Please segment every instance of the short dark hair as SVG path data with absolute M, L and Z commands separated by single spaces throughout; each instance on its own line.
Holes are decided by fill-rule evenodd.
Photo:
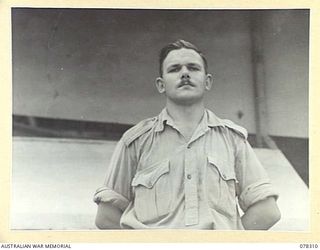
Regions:
M 161 49 L 159 56 L 159 61 L 160 65 L 159 66 L 159 72 L 161 77 L 163 74 L 163 63 L 168 54 L 173 50 L 176 50 L 184 48 L 189 49 L 191 49 L 195 51 L 200 55 L 203 60 L 206 74 L 207 72 L 207 61 L 204 55 L 196 46 L 189 42 L 181 39 L 167 45 Z

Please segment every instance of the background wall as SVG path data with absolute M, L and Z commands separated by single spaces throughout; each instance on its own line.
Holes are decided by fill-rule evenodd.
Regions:
M 146 117 L 156 115 L 165 104 L 164 97 L 158 94 L 153 83 L 158 74 L 158 52 L 166 44 L 180 38 L 190 40 L 203 50 L 209 60 L 209 70 L 215 77 L 214 88 L 207 97 L 208 107 L 213 110 L 220 116 L 228 118 L 246 127 L 250 133 L 255 133 L 254 101 L 252 76 L 250 30 L 250 11 L 220 11 L 204 10 L 200 11 L 148 10 L 128 10 L 102 9 L 98 10 L 64 9 L 13 9 L 13 114 L 20 115 L 92 121 L 133 124 Z M 308 10 L 275 11 L 262 11 L 266 83 L 271 135 L 308 138 Z M 236 114 L 243 113 L 241 118 Z
M 267 102 L 269 113 L 269 133 L 272 135 L 283 136 L 308 137 L 308 81 L 309 76 L 308 72 L 309 60 L 309 14 L 305 11 L 275 11 L 266 13 L 264 17 L 263 38 L 263 45 L 265 53 L 265 62 Z
M 206 11 L 196 12 L 186 11 L 96 10 L 23 10 L 15 9 L 13 13 L 14 106 L 14 114 L 47 117 L 77 119 L 124 123 L 135 123 L 146 117 L 156 115 L 164 105 L 164 98 L 157 93 L 153 82 L 158 75 L 158 52 L 164 45 L 179 38 L 189 40 L 198 45 L 206 53 L 209 63 L 209 71 L 215 74 L 215 85 L 208 97 L 208 105 L 219 114 L 237 121 L 254 131 L 254 110 L 251 86 L 250 41 L 247 14 L 242 12 Z M 240 110 L 244 113 L 242 120 L 237 119 L 236 113 Z

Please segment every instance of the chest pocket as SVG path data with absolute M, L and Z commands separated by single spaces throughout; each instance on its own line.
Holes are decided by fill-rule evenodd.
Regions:
M 236 179 L 235 175 L 234 168 L 229 162 L 223 160 L 216 157 L 208 156 L 207 177 L 207 191 L 209 206 L 216 211 L 221 214 L 228 217 L 232 217 L 236 216 L 237 211 L 236 192 Z
M 134 200 L 134 209 L 139 220 L 144 223 L 148 222 L 157 221 L 169 213 L 172 200 L 172 196 L 170 195 L 171 185 L 169 178 L 170 166 L 169 161 L 162 161 L 162 162 L 154 164 L 150 167 L 138 171 L 132 181 L 132 184 L 135 197 Z

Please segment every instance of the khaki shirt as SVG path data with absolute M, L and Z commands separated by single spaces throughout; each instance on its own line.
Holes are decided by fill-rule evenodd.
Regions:
M 158 116 L 141 122 L 126 132 L 117 144 L 108 169 L 104 186 L 96 191 L 94 198 L 94 202 L 109 202 L 123 211 L 120 224 L 123 229 L 130 229 L 167 228 L 232 230 L 243 229 L 240 218 L 238 207 L 244 212 L 253 204 L 270 196 L 277 196 L 272 186 L 265 170 L 257 158 L 247 140 L 247 133 L 245 129 L 227 120 L 220 119 L 210 111 L 206 110 L 190 141 L 186 141 L 165 108 Z

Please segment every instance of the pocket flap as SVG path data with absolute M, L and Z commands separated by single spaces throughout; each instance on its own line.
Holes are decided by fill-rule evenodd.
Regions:
M 161 176 L 169 172 L 169 161 L 165 161 L 158 164 L 157 164 L 151 168 L 148 168 L 137 172 L 135 176 L 132 181 L 132 186 L 136 187 L 134 186 L 142 185 L 148 188 L 152 188 L 156 182 L 160 177 Z
M 227 180 L 225 181 L 233 179 L 236 180 L 235 172 L 234 171 L 233 167 L 229 162 L 221 160 L 220 158 L 211 156 L 208 156 L 208 162 L 217 169 L 222 179 Z

